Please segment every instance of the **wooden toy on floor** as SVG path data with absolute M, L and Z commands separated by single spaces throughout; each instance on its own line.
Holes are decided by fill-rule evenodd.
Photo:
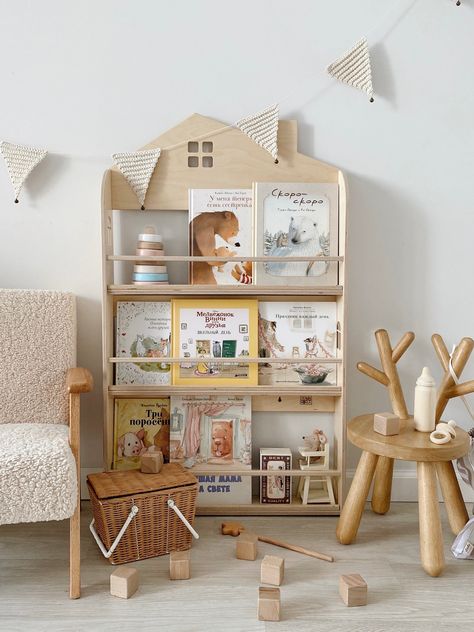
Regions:
M 258 606 L 258 619 L 262 621 L 279 621 L 281 611 L 280 590 L 279 588 L 259 587 Z
M 170 580 L 183 580 L 190 579 L 190 550 L 184 551 L 172 551 L 170 554 Z
M 367 585 L 364 579 L 358 574 L 352 574 L 348 575 L 341 575 L 339 582 L 339 590 L 341 598 L 348 607 L 367 605 Z
M 249 532 L 245 531 L 238 536 L 236 543 L 236 555 L 237 559 L 253 561 L 257 558 L 257 546 L 258 538 L 256 534 Z
M 280 586 L 283 580 L 284 574 L 284 559 L 276 556 L 265 555 L 261 564 L 261 583 L 272 584 L 270 585 Z
M 132 567 L 124 566 L 115 570 L 110 576 L 110 592 L 112 596 L 128 599 L 137 591 L 139 583 L 139 578 L 137 569 Z
M 267 543 L 319 559 L 330 562 L 334 562 L 334 557 L 296 545 L 293 545 L 289 543 L 264 536 L 258 535 L 258 540 Z M 245 528 L 240 522 L 221 522 L 221 531 L 222 535 L 230 535 L 235 537 L 245 531 Z
M 399 434 L 400 430 L 400 418 L 396 415 L 392 413 L 388 412 L 378 413 L 374 414 L 374 431 L 378 433 L 386 436 L 390 436 Z
M 164 463 L 163 453 L 160 449 L 155 452 L 148 452 L 144 454 L 140 457 L 140 469 L 142 473 L 159 473 Z

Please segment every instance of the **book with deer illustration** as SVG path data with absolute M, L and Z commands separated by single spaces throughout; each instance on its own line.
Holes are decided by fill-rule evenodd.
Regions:
M 179 463 L 195 472 L 199 482 L 198 505 L 251 504 L 251 477 L 233 474 L 236 470 L 251 469 L 251 398 L 244 396 L 224 396 L 200 395 L 198 396 L 172 396 L 170 400 L 170 461 Z
M 254 283 L 269 285 L 303 285 L 326 286 L 338 285 L 338 262 L 312 261 L 287 261 L 288 257 L 338 256 L 338 185 L 334 183 L 254 183 L 253 195 L 256 221 L 255 248 L 255 256 L 269 256 L 281 258 L 281 262 L 256 263 L 254 273 Z
M 253 233 L 253 209 L 251 189 L 189 189 L 190 256 L 235 256 L 240 258 L 237 262 L 217 262 L 213 265 L 205 261 L 190 263 L 190 284 L 224 284 L 228 285 L 252 283 L 253 265 L 245 258 L 253 255 L 254 242 Z
M 256 300 L 248 299 L 172 299 L 173 317 L 173 355 L 178 358 L 190 358 L 189 362 L 175 363 L 173 367 L 173 385 L 194 385 L 205 382 L 213 386 L 223 386 L 230 385 L 249 386 L 256 385 L 258 381 L 258 370 L 255 363 L 245 363 L 245 357 L 257 357 L 257 346 L 258 309 Z M 228 363 L 212 359 L 228 358 L 235 361 Z
M 332 301 L 281 302 L 261 301 L 258 306 L 259 312 L 258 332 L 259 336 L 259 358 L 269 358 L 269 363 L 259 364 L 259 385 L 313 385 L 317 384 L 334 385 L 337 380 L 335 365 L 319 363 L 319 359 L 336 358 L 336 303 Z M 292 358 L 295 362 L 281 363 L 271 363 L 271 358 Z M 302 358 L 307 362 L 301 362 Z
M 292 500 L 292 480 L 291 476 L 284 476 L 283 471 L 292 469 L 292 454 L 290 448 L 260 448 L 260 469 L 274 472 L 273 476 L 262 476 L 260 480 L 260 502 L 263 504 L 290 504 Z
M 140 458 L 144 453 L 162 450 L 165 462 L 169 462 L 169 437 L 170 403 L 169 398 L 165 398 L 129 399 L 115 399 L 114 414 L 114 434 L 113 469 L 123 470 L 140 469 Z
M 119 301 L 117 305 L 116 328 L 116 356 L 121 357 L 141 357 L 150 358 L 150 362 L 132 363 L 117 363 L 116 370 L 116 384 L 163 385 L 171 383 L 171 365 L 164 362 L 156 362 L 157 358 L 170 356 L 171 330 L 171 302 L 138 301 L 130 302 Z

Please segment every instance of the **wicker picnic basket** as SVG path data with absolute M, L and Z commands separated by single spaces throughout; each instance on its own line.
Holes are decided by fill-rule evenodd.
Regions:
M 139 471 L 114 471 L 88 475 L 87 480 L 94 518 L 91 524 L 91 530 L 104 555 L 113 564 L 120 564 L 162 555 L 174 551 L 186 550 L 191 547 L 191 533 L 177 514 L 167 503 L 171 499 L 187 521 L 192 524 L 194 519 L 197 491 L 197 478 L 177 464 L 165 464 L 159 474 L 144 474 Z

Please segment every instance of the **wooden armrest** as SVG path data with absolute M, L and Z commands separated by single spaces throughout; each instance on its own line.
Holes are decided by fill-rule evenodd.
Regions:
M 93 388 L 93 379 L 91 373 L 86 369 L 77 367 L 75 368 L 68 369 L 66 379 L 67 389 L 69 393 L 83 393 L 90 392 Z

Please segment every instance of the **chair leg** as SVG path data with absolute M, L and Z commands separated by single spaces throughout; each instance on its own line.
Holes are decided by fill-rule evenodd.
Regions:
M 418 486 L 419 517 L 420 539 L 420 548 L 421 562 L 424 569 L 429 575 L 435 577 L 441 574 L 445 564 L 442 533 L 439 506 L 437 495 L 436 472 L 434 463 L 426 462 L 417 462 Z
M 337 539 L 343 544 L 350 544 L 356 537 L 362 515 L 379 456 L 363 450 L 353 481 L 347 497 L 344 504 L 339 520 L 336 531 Z
M 371 506 L 373 511 L 378 514 L 386 514 L 390 508 L 392 483 L 393 475 L 394 459 L 381 456 L 379 458 L 374 477 L 374 485 L 372 495 Z
M 440 462 L 436 463 L 436 468 L 451 529 L 454 535 L 458 535 L 467 522 L 469 518 L 452 462 Z
M 79 497 L 76 509 L 73 515 L 70 519 L 70 599 L 76 599 L 80 597 L 81 590 L 80 569 L 80 500 Z

